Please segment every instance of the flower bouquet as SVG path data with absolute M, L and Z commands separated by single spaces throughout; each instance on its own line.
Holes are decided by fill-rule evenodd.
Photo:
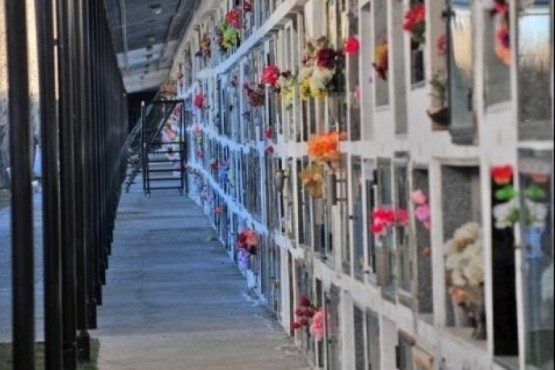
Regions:
M 257 247 L 259 243 L 259 237 L 255 231 L 246 227 L 238 236 L 237 239 L 239 249 L 243 249 L 247 251 L 250 255 L 256 255 Z
M 479 223 L 469 222 L 460 227 L 454 232 L 453 237 L 446 242 L 444 246 L 445 267 L 447 276 L 447 281 L 448 291 L 453 299 L 454 303 L 464 311 L 469 319 L 474 320 L 474 331 L 472 335 L 474 339 L 485 339 L 484 304 L 483 286 L 484 280 L 482 232 Z
M 384 41 L 378 45 L 375 50 L 374 61 L 372 65 L 380 78 L 387 81 L 388 69 L 388 41 Z
M 386 236 L 390 231 L 392 227 L 397 226 L 406 226 L 408 223 L 408 214 L 407 210 L 401 208 L 396 210 L 389 208 L 376 208 L 372 213 L 371 218 L 372 222 L 370 226 L 370 231 L 380 238 Z
M 339 162 L 341 158 L 341 153 L 339 150 L 339 140 L 341 135 L 336 132 L 331 132 L 329 133 L 325 133 L 314 135 L 308 142 L 308 153 L 311 158 L 317 162 L 329 164 Z
M 415 206 L 415 216 L 422 224 L 426 229 L 431 229 L 431 212 L 427 197 L 425 193 L 419 189 L 414 191 L 411 195 L 411 199 Z
M 291 329 L 297 330 L 308 326 L 311 336 L 317 341 L 321 341 L 324 336 L 324 312 L 323 308 L 317 308 L 313 306 L 311 302 L 307 297 L 301 296 L 300 299 L 300 306 L 295 311 L 296 321 L 291 322 Z
M 225 22 L 230 26 L 237 30 L 241 28 L 241 10 L 237 7 L 232 9 L 226 13 L 225 18 Z
M 247 83 L 242 86 L 245 90 L 247 95 L 247 99 L 249 103 L 252 107 L 256 107 L 263 106 L 265 102 L 265 92 L 263 83 L 256 86 L 252 87 Z
M 319 198 L 323 197 L 324 191 L 324 175 L 323 170 L 321 165 L 315 162 L 313 162 L 312 164 L 298 174 L 300 178 L 305 190 L 314 198 Z
M 239 34 L 238 30 L 230 26 L 226 22 L 221 22 L 216 29 L 216 39 L 222 53 L 226 53 L 230 49 L 238 45 L 239 43 Z
M 301 97 L 305 100 L 310 97 L 319 98 L 325 97 L 333 88 L 333 81 L 336 70 L 338 53 L 332 49 L 328 39 L 324 36 L 315 41 L 307 42 L 307 49 L 303 61 L 303 67 L 297 79 L 301 90 Z
M 418 3 L 410 8 L 405 14 L 405 21 L 403 25 L 403 29 L 411 34 L 411 40 L 414 41 L 414 47 L 412 48 L 417 48 L 421 44 L 425 43 L 425 5 L 422 3 Z

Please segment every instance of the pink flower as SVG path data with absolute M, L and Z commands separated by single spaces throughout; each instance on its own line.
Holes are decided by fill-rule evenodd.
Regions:
M 429 220 L 431 215 L 430 206 L 427 204 L 425 204 L 420 206 L 415 209 L 415 215 L 418 220 L 421 221 Z
M 427 202 L 427 198 L 425 194 L 422 190 L 418 189 L 411 194 L 411 198 L 414 204 L 415 203 L 417 205 L 422 205 L 426 203 Z
M 431 221 L 432 220 L 428 219 L 423 221 L 423 225 L 426 229 L 430 229 L 431 227 Z
M 310 332 L 316 341 L 320 341 L 323 339 L 324 335 L 324 315 L 323 308 L 320 308 L 314 315 L 312 319 L 312 322 L 310 326 Z

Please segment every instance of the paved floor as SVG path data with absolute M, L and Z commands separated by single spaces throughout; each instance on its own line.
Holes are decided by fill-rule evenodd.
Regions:
M 198 207 L 176 191 L 154 192 L 146 199 L 135 185 L 129 194 L 124 194 L 119 210 L 107 284 L 104 289 L 104 305 L 99 308 L 99 329 L 97 333 L 101 343 L 99 370 L 194 370 L 198 369 L 219 370 L 289 370 L 309 369 L 308 365 L 284 332 L 257 301 L 247 294 L 245 281 L 228 257 L 223 247 L 217 242 L 211 240 L 212 232 L 208 222 Z

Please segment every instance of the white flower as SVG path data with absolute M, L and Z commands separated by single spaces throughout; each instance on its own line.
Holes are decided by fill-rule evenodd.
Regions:
M 537 227 L 545 227 L 545 219 L 547 215 L 547 207 L 543 204 L 527 200 L 526 205 L 528 213 L 530 220 L 530 225 Z
M 444 256 L 448 257 L 455 253 L 457 253 L 457 250 L 455 245 L 452 239 L 449 239 L 444 245 Z
M 462 268 L 465 264 L 465 260 L 462 255 L 462 254 L 458 253 L 454 253 L 446 258 L 445 261 L 445 268 L 449 270 L 454 270 L 460 268 Z
M 454 239 L 461 240 L 475 240 L 479 238 L 481 232 L 480 225 L 474 222 L 470 222 L 465 224 L 456 230 L 454 234 Z
M 312 75 L 314 71 L 314 67 L 308 67 L 301 69 L 297 78 L 297 81 L 300 82 L 304 81 L 304 80 Z
M 462 253 L 465 258 L 469 258 L 470 259 L 476 256 L 478 256 L 481 258 L 483 250 L 483 244 L 481 240 L 478 240 L 473 243 L 468 245 Z
M 467 280 L 470 285 L 478 285 L 483 282 L 484 278 L 484 271 L 482 266 L 483 262 L 481 259 L 478 260 L 474 259 L 463 269 L 463 273 Z
M 328 84 L 333 77 L 334 73 L 332 70 L 325 68 L 315 68 L 310 80 L 311 89 L 318 90 L 325 90 Z
M 514 212 L 518 212 L 519 208 L 518 199 L 514 198 L 505 203 L 499 204 L 493 207 L 493 215 L 496 221 L 495 227 L 499 229 L 503 229 L 507 227 L 511 227 L 513 224 L 513 220 L 510 219 L 510 217 Z
M 462 287 L 466 286 L 467 282 L 463 275 L 462 271 L 459 269 L 457 269 L 452 271 L 451 277 L 453 285 Z

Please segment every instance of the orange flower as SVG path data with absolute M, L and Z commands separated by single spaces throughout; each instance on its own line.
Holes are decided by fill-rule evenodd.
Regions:
M 332 162 L 339 161 L 341 154 L 338 147 L 339 143 L 340 134 L 334 132 L 328 133 L 321 134 L 314 136 L 309 140 L 308 145 L 308 152 L 311 157 L 318 161 L 325 162 Z

